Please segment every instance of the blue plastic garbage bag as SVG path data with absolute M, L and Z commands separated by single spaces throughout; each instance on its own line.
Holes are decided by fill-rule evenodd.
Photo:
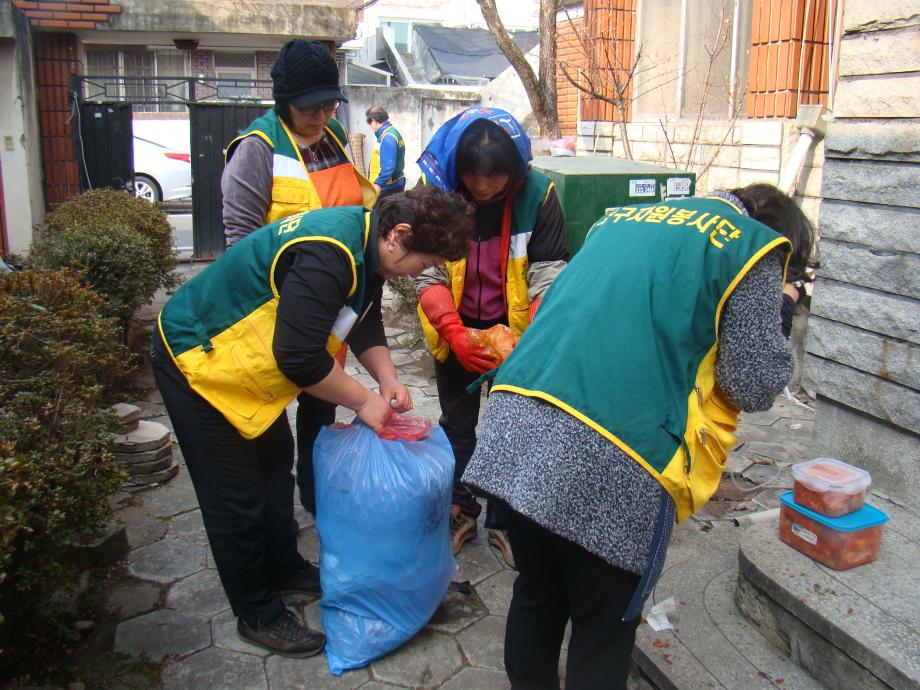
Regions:
M 381 440 L 366 424 L 358 423 L 346 428 L 323 427 L 317 438 L 313 453 L 317 512 L 316 524 L 321 543 L 320 572 L 322 589 L 321 616 L 327 640 L 326 655 L 330 672 L 338 676 L 344 670 L 362 667 L 410 640 L 432 616 L 442 600 L 457 569 L 450 543 L 448 521 L 455 459 L 443 430 L 435 427 L 428 438 L 414 442 Z

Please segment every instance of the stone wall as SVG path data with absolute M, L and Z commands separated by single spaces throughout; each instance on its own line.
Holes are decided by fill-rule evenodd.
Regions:
M 177 33 L 181 35 L 198 34 L 244 34 L 268 37 L 291 36 L 339 42 L 352 38 L 355 34 L 358 14 L 354 9 L 329 2 L 303 2 L 299 0 L 225 0 L 218 2 L 207 2 L 131 0 L 117 0 L 122 12 L 112 16 L 108 23 L 95 26 L 99 31 L 160 32 Z
M 32 238 L 32 227 L 43 222 L 45 200 L 42 187 L 41 147 L 32 44 L 32 33 L 28 22 L 16 7 L 8 3 L 0 9 L 0 81 L 0 164 L 3 198 L 0 206 L 5 215 L 8 249 L 15 253 L 26 253 Z
M 916 0 L 893 0 L 883 3 L 866 0 L 847 0 L 834 121 L 830 124 L 826 141 L 821 220 L 821 267 L 813 298 L 805 367 L 806 387 L 816 393 L 815 454 L 836 457 L 871 471 L 876 487 L 920 508 L 920 248 L 918 188 L 920 173 L 920 9 Z
M 392 123 L 402 134 L 406 144 L 405 162 L 405 173 L 409 186 L 413 186 L 420 176 L 420 170 L 415 162 L 421 153 L 422 149 L 440 125 L 470 105 L 479 102 L 479 92 L 453 87 L 413 86 L 403 87 L 358 86 L 353 85 L 346 87 L 349 100 L 346 117 L 347 127 L 351 137 L 364 135 L 364 159 L 366 167 L 375 138 L 365 119 L 365 111 L 374 104 L 386 109 Z
M 626 126 L 634 159 L 680 169 L 696 171 L 698 176 L 697 192 L 706 192 L 721 188 L 731 188 L 757 182 L 777 183 L 798 139 L 799 131 L 793 120 L 740 118 L 733 121 L 705 120 L 698 131 L 693 121 L 657 119 L 631 122 Z M 617 124 L 608 122 L 580 122 L 578 126 L 578 152 L 588 154 L 605 154 L 624 157 L 625 153 Z M 817 224 L 824 145 L 820 140 L 813 148 L 806 159 L 796 190 L 797 195 L 803 197 L 803 210 Z

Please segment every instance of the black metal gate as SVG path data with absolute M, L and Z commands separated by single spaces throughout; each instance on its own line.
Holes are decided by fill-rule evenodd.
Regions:
M 132 108 L 130 104 L 109 104 L 81 103 L 79 107 L 80 127 L 73 127 L 76 154 L 81 176 L 81 185 L 84 190 L 104 187 L 125 188 L 132 178 L 133 171 L 132 122 Z
M 227 145 L 257 117 L 265 111 L 265 106 L 245 105 L 198 104 L 190 105 L 192 170 L 195 181 L 192 206 L 193 210 L 193 239 L 196 258 L 213 258 L 224 252 L 224 240 L 222 214 L 221 176 L 224 165 L 224 158 Z
M 125 188 L 128 181 L 133 179 L 133 151 L 132 106 L 169 103 L 187 106 L 189 111 L 192 188 L 193 256 L 197 259 L 213 259 L 224 251 L 220 180 L 224 164 L 224 152 L 228 143 L 271 105 L 271 81 L 261 80 L 146 77 L 73 77 L 71 93 L 76 94 L 81 121 L 80 137 L 75 136 L 75 149 L 84 189 L 106 186 Z

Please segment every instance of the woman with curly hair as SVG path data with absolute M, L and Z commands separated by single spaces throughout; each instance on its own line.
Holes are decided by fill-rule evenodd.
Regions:
M 411 395 L 397 377 L 382 325 L 380 305 L 384 279 L 421 273 L 424 269 L 467 254 L 472 234 L 472 207 L 459 197 L 430 187 L 387 198 L 373 213 L 359 207 L 328 208 L 291 216 L 256 230 L 175 293 L 161 311 L 151 347 L 153 369 L 198 498 L 219 575 L 237 620 L 240 638 L 285 656 L 308 656 L 323 650 L 324 636 L 303 626 L 282 604 L 282 592 L 320 592 L 318 569 L 297 553 L 293 501 L 294 443 L 285 408 L 302 390 L 329 404 L 350 407 L 365 424 L 379 430 L 393 410 L 411 410 Z M 347 340 L 358 359 L 379 384 L 379 391 L 370 390 L 346 373 L 331 355 Z

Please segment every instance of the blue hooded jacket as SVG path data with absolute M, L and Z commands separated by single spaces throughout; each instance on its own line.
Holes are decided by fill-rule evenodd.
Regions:
M 437 131 L 417 161 L 428 181 L 444 191 L 455 192 L 459 184 L 456 172 L 456 150 L 462 134 L 470 124 L 479 119 L 487 119 L 498 125 L 509 134 L 520 155 L 520 171 L 522 175 L 526 173 L 532 158 L 530 139 L 516 119 L 509 113 L 501 109 L 481 106 L 472 106 L 443 124 Z

